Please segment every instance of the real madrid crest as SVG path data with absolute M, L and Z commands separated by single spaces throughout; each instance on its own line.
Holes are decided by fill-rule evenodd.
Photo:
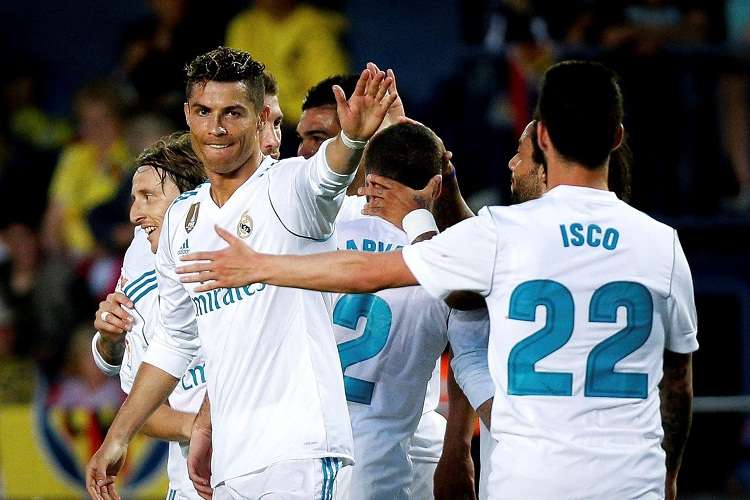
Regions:
M 185 221 L 185 229 L 187 233 L 191 232 L 194 228 L 196 224 L 199 213 L 200 202 L 195 202 L 197 203 L 192 204 L 187 214 Z
M 252 218 L 247 210 L 241 215 L 237 227 L 237 236 L 244 239 L 248 237 L 252 231 L 253 227 L 253 222 Z

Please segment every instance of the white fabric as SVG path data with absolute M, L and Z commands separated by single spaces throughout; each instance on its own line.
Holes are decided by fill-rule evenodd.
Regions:
M 97 343 L 101 335 L 98 330 L 92 339 L 92 344 L 91 346 L 92 350 L 93 358 L 97 367 L 106 375 L 111 377 L 115 376 L 119 374 L 121 365 L 113 365 L 107 362 L 102 356 L 97 347 Z
M 488 483 L 491 470 L 491 457 L 497 443 L 492 436 L 489 430 L 480 419 L 480 442 L 480 467 L 479 490 L 478 500 L 486 500 L 489 498 L 488 487 Z
M 162 323 L 146 357 L 148 362 L 172 374 L 182 374 L 201 344 L 205 354 L 213 430 L 212 485 L 285 460 L 328 457 L 352 458 L 351 430 L 343 391 L 342 374 L 330 323 L 331 299 L 329 294 L 260 284 L 196 294 L 196 284 L 182 284 L 174 271 L 180 256 L 189 252 L 221 249 L 227 245 L 215 232 L 216 224 L 241 237 L 244 242 L 260 252 L 303 254 L 336 249 L 335 239 L 328 238 L 350 177 L 332 173 L 325 160 L 326 142 L 311 159 L 294 158 L 275 163 L 267 157 L 252 176 L 219 209 L 212 200 L 208 184 L 177 199 L 166 214 L 157 257 Z M 187 221 L 191 206 L 200 203 L 197 219 Z
M 429 240 L 403 249 L 404 260 L 422 285 L 437 297 L 460 288 L 485 294 L 491 318 L 489 366 L 496 389 L 492 418 L 492 433 L 499 443 L 492 458 L 490 498 L 655 498 L 664 495 L 665 457 L 660 444 L 663 434 L 660 418 L 658 384 L 662 376 L 662 358 L 665 347 L 680 353 L 697 349 L 694 299 L 689 270 L 674 230 L 621 202 L 613 193 L 587 188 L 559 185 L 537 200 L 510 207 L 493 207 Z M 646 374 L 636 386 L 645 397 L 605 395 L 585 396 L 584 387 L 601 390 L 601 380 L 610 381 L 607 390 L 623 389 L 606 377 L 623 379 L 621 373 Z M 629 325 L 628 342 L 649 323 L 653 323 L 642 344 L 625 344 L 625 352 L 599 351 L 599 365 L 589 363 L 589 353 Z M 526 384 L 550 383 L 546 371 L 569 376 L 560 396 L 525 391 Z M 602 311 L 616 314 L 615 322 L 605 322 L 599 315 Z M 610 230 L 609 249 L 605 248 L 600 236 Z M 535 332 L 544 331 L 547 315 L 551 315 L 548 334 Z M 511 297 L 515 291 L 514 313 L 511 319 Z M 535 345 L 524 340 L 537 334 Z M 597 386 L 586 368 L 599 378 Z M 521 296 L 519 290 L 536 290 Z M 624 349 L 621 336 L 616 347 Z
M 451 348 L 453 355 L 451 362 L 455 380 L 475 410 L 494 395 L 495 387 L 489 372 L 488 361 L 488 351 L 489 329 L 481 326 L 486 324 L 488 314 L 486 309 L 472 311 L 455 311 L 451 316 L 451 320 L 454 324 L 451 329 L 457 333 L 453 335 L 451 342 Z
M 425 209 L 416 209 L 406 214 L 402 221 L 402 226 L 407 236 L 408 242 L 413 242 L 415 239 L 423 234 L 430 232 L 439 232 L 434 217 L 430 211 Z
M 145 231 L 138 227 L 135 230 L 133 239 L 125 255 L 119 281 L 116 290 L 127 295 L 134 304 L 133 310 L 122 306 L 133 318 L 133 327 L 126 335 L 126 343 L 122 366 L 117 366 L 123 391 L 129 393 L 144 355 L 153 336 L 159 320 L 158 293 L 154 268 L 155 257 L 151 250 Z M 197 413 L 205 392 L 204 360 L 198 356 L 168 399 L 170 406 L 179 412 Z M 180 498 L 200 499 L 187 475 L 187 447 L 175 442 L 169 442 L 169 454 L 167 470 L 171 489 L 176 491 Z M 92 347 L 95 361 L 101 355 L 96 348 L 96 335 Z
M 413 467 L 412 480 L 410 488 L 410 500 L 434 500 L 434 476 L 437 466 L 437 462 L 414 462 Z
M 438 362 L 452 334 L 449 329 L 451 310 L 443 301 L 431 298 L 420 286 L 401 289 L 385 290 L 376 294 L 338 295 L 333 315 L 334 331 L 339 348 L 346 381 L 349 410 L 354 438 L 356 464 L 352 471 L 352 497 L 361 500 L 393 500 L 410 498 L 409 490 L 412 480 L 412 461 L 436 463 L 440 456 L 445 426 L 445 419 L 435 412 L 439 396 L 439 385 L 427 401 L 425 397 L 429 381 L 439 384 L 439 367 Z M 374 252 L 393 251 L 408 243 L 406 233 L 378 217 L 361 216 L 347 222 L 339 222 L 337 232 L 339 248 Z M 414 434 L 421 419 L 423 424 L 420 435 Z M 485 318 L 484 329 L 489 328 Z

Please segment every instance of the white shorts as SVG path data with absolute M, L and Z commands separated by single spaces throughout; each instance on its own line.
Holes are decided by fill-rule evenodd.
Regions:
M 412 480 L 410 488 L 411 495 L 409 500 L 434 500 L 434 476 L 437 465 L 437 462 L 424 462 L 414 461 L 412 465 Z
M 306 459 L 282 461 L 255 472 L 224 481 L 214 488 L 212 500 L 348 500 L 350 467 L 344 467 L 342 458 L 329 458 L 319 459 Z

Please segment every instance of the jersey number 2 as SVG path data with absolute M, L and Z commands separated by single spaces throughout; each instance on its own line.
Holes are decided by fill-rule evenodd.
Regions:
M 391 327 L 392 317 L 391 310 L 386 301 L 376 295 L 368 294 L 343 295 L 336 304 L 333 314 L 333 324 L 355 331 L 360 318 L 365 318 L 366 322 L 363 334 L 356 339 L 339 344 L 338 349 L 342 368 L 342 372 L 352 365 L 374 357 L 385 347 Z M 344 375 L 344 381 L 346 400 L 369 405 L 371 401 L 375 383 Z
M 508 394 L 516 395 L 572 396 L 572 374 L 561 372 L 537 372 L 534 368 L 536 363 L 564 346 L 573 335 L 575 306 L 571 292 L 563 285 L 553 280 L 534 280 L 525 282 L 514 289 L 510 299 L 509 318 L 524 321 L 535 321 L 537 305 L 545 306 L 547 314 L 546 324 L 543 328 L 516 344 L 510 352 L 508 360 Z M 584 395 L 588 397 L 647 398 L 648 375 L 644 373 L 623 373 L 614 371 L 615 364 L 645 344 L 652 331 L 653 301 L 649 291 L 640 283 L 619 281 L 606 284 L 594 291 L 589 308 L 589 321 L 593 323 L 616 323 L 618 307 L 625 307 L 627 312 L 627 324 L 624 328 L 596 345 L 588 355 L 586 370 Z

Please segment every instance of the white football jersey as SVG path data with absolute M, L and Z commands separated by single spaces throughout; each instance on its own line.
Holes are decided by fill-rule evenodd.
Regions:
M 685 353 L 697 350 L 695 305 L 690 271 L 675 231 L 618 200 L 612 192 L 573 186 L 556 186 L 539 199 L 514 206 L 489 208 L 428 241 L 404 248 L 404 260 L 422 285 L 439 298 L 454 290 L 472 290 L 486 296 L 491 322 L 489 366 L 496 388 L 492 417 L 492 433 L 499 443 L 493 453 L 490 481 L 490 498 L 663 498 L 666 456 L 660 445 L 662 433 L 658 384 L 662 376 L 663 350 Z
M 157 256 L 162 325 L 147 353 L 146 361 L 178 377 L 182 376 L 200 344 L 207 361 L 206 377 L 211 407 L 213 451 L 211 485 L 255 471 L 281 460 L 336 457 L 352 461 L 351 429 L 344 395 L 341 367 L 330 321 L 331 294 L 259 284 L 196 294 L 196 284 L 182 284 L 175 272 L 182 256 L 191 252 L 217 250 L 226 247 L 226 243 L 215 231 L 215 224 L 225 228 L 257 251 L 279 254 L 306 254 L 336 249 L 332 226 L 351 178 L 331 171 L 325 159 L 327 141 L 311 159 L 293 158 L 278 162 L 266 157 L 253 175 L 219 208 L 211 197 L 208 183 L 180 196 L 166 213 Z
M 128 296 L 134 305 L 133 309 L 125 308 L 133 318 L 133 326 L 126 336 L 126 347 L 120 372 L 121 386 L 124 392 L 129 393 L 131 389 L 136 375 L 159 321 L 159 309 L 158 292 L 155 267 L 155 256 L 152 252 L 144 230 L 136 227 L 133 240 L 125 255 L 117 290 Z M 191 413 L 198 413 L 205 391 L 205 370 L 203 357 L 199 355 L 194 360 L 168 399 L 169 405 L 176 411 Z M 199 498 L 187 474 L 187 446 L 176 442 L 169 442 L 168 475 L 170 483 L 170 489 L 175 490 L 183 497 L 197 499 Z
M 425 410 L 436 406 L 440 388 L 426 404 L 425 396 L 428 385 L 436 370 L 439 378 L 439 368 L 436 364 L 446 347 L 453 317 L 462 314 L 452 310 L 441 300 L 432 299 L 420 286 L 382 291 L 375 294 L 346 294 L 338 296 L 333 313 L 334 332 L 337 340 L 353 431 L 356 464 L 352 472 L 352 499 L 409 499 L 412 467 L 409 455 L 416 429 Z M 358 219 L 339 223 L 337 228 L 339 248 L 371 252 L 393 251 L 407 244 L 406 233 L 384 220 L 376 217 L 362 216 Z M 432 438 L 420 445 L 429 457 L 435 454 L 431 449 Z M 442 431 L 439 435 L 439 446 L 443 438 Z

